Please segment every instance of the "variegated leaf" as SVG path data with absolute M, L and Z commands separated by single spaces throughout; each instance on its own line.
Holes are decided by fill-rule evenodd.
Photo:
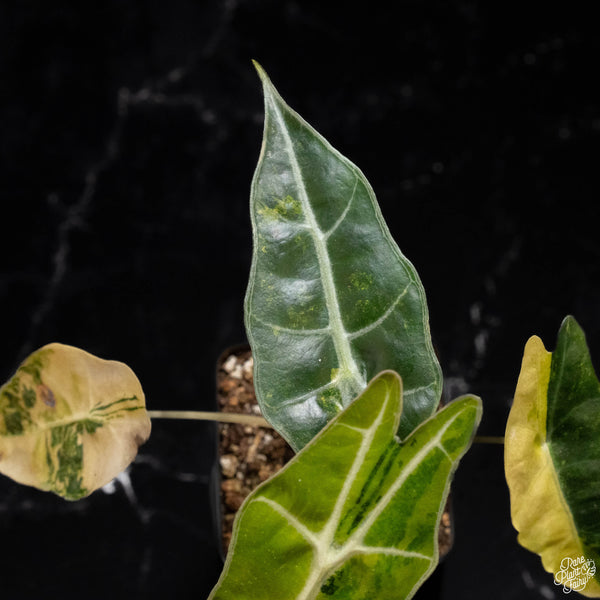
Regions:
M 138 379 L 130 368 L 122 363 L 100 359 L 78 348 L 52 343 L 36 351 L 26 359 L 9 382 L 0 388 L 0 472 L 19 482 L 52 492 L 71 500 L 86 496 L 118 475 L 135 458 L 139 446 L 149 438 L 151 424 L 145 409 L 145 397 Z
M 395 372 L 386 371 L 375 378 L 359 398 L 340 414 L 281 471 L 248 497 L 237 516 L 229 552 L 222 576 L 208 600 L 366 600 L 398 600 L 409 598 L 434 569 L 438 560 L 437 533 L 452 475 L 460 459 L 469 446 L 481 414 L 481 403 L 478 398 L 468 397 L 456 400 L 418 427 L 403 443 L 395 435 L 401 415 L 401 380 Z
M 556 583 L 590 597 L 600 597 L 600 505 L 600 385 L 594 371 L 582 330 L 571 316 L 562 323 L 555 352 L 547 352 L 539 337 L 532 337 L 527 343 L 513 404 L 507 424 L 505 450 L 506 479 L 510 490 L 512 522 L 519 533 L 518 540 L 526 548 L 540 555 L 545 569 L 555 574 Z

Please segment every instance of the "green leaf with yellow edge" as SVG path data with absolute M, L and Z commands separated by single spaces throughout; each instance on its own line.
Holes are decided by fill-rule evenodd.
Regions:
M 527 343 L 513 404 L 507 424 L 505 443 L 505 463 L 506 477 L 510 492 L 512 521 L 519 533 L 518 540 L 526 548 L 540 555 L 545 569 L 555 574 L 554 579 L 588 597 L 600 597 L 600 463 L 600 385 L 593 368 L 583 332 L 573 317 L 567 317 L 560 328 L 556 350 L 548 353 L 539 337 L 532 337 Z
M 336 150 L 304 120 L 285 103 L 261 67 L 256 65 L 264 87 L 265 121 L 261 153 L 252 184 L 251 209 L 254 242 L 252 266 L 245 304 L 246 326 L 255 361 L 255 388 L 263 414 L 297 451 L 301 448 L 334 416 L 344 408 L 366 387 L 367 382 L 382 370 L 391 369 L 403 374 L 405 405 L 398 433 L 403 438 L 437 409 L 441 390 L 441 372 L 431 342 L 425 293 L 415 269 L 393 241 L 371 187 L 361 170 Z
M 151 424 L 145 409 L 145 397 L 138 379 L 128 366 L 120 362 L 103 360 L 75 347 L 52 343 L 34 352 L 25 360 L 11 379 L 0 388 L 0 472 L 21 483 L 55 493 L 69 500 L 82 498 L 107 483 L 127 467 L 136 456 L 138 448 L 150 435 Z
M 458 399 L 426 421 L 401 443 L 395 435 L 402 408 L 400 377 L 395 372 L 385 371 L 376 377 L 359 397 L 324 429 L 275 476 L 263 484 L 248 497 L 236 517 L 231 544 L 222 575 L 208 600 L 363 600 L 367 598 L 386 600 L 410 598 L 434 569 L 438 560 L 437 533 L 451 478 L 458 462 L 470 444 L 481 414 L 481 401 L 473 397 Z

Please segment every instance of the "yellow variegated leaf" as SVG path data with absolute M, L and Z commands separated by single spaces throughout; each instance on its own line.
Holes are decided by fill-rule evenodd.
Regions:
M 104 485 L 126 468 L 135 457 L 139 446 L 149 438 L 151 426 L 145 407 L 145 397 L 138 379 L 128 366 L 120 362 L 103 360 L 75 347 L 52 343 L 36 351 L 25 360 L 10 381 L 0 388 L 0 472 L 19 482 L 52 492 L 71 500 L 83 497 Z
M 600 597 L 600 584 L 594 570 L 599 567 L 600 511 L 600 490 L 598 448 L 600 441 L 599 417 L 600 388 L 592 368 L 582 332 L 573 318 L 567 318 L 560 331 L 557 349 L 554 354 L 547 351 L 539 337 L 530 338 L 526 346 L 514 400 L 507 424 L 505 446 L 505 462 L 506 478 L 510 492 L 512 521 L 519 534 L 519 544 L 541 556 L 544 569 L 555 574 L 555 582 L 589 597 Z

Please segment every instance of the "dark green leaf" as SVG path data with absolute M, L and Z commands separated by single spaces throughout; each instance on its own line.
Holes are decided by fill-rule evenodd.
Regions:
M 393 369 L 402 375 L 405 387 L 405 407 L 399 431 L 403 438 L 436 410 L 441 390 L 441 373 L 431 343 L 424 290 L 413 266 L 401 253 L 388 231 L 369 183 L 359 169 L 336 150 L 283 101 L 262 69 L 257 66 L 265 91 L 265 123 L 263 145 L 252 185 L 251 203 L 254 243 L 253 261 L 245 305 L 246 325 L 255 360 L 255 387 L 263 414 L 297 450 L 303 446 L 336 414 L 344 408 L 364 389 L 368 380 L 383 369 Z

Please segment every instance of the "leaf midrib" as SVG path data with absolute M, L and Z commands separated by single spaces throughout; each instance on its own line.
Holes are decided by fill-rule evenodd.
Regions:
M 323 233 L 318 224 L 310 203 L 299 163 L 282 114 L 276 101 L 276 91 L 271 88 L 269 96 L 274 114 L 279 123 L 280 130 L 283 135 L 294 179 L 297 184 L 301 203 L 304 208 L 304 214 L 309 226 L 309 231 L 315 247 L 325 302 L 328 313 L 330 332 L 339 362 L 339 368 L 350 376 L 354 393 L 359 393 L 366 385 L 366 381 L 360 371 L 352 353 L 348 335 L 343 324 L 336 291 L 332 268 L 327 247 L 327 235 Z
M 316 533 L 310 541 L 315 551 L 309 576 L 303 588 L 297 596 L 296 600 L 307 600 L 314 595 L 315 588 L 321 584 L 323 573 L 330 571 L 338 563 L 344 561 L 352 550 L 352 546 L 356 544 L 357 539 L 349 539 L 344 546 L 332 553 L 332 546 L 336 531 L 340 521 L 343 508 L 351 488 L 358 475 L 383 419 L 391 395 L 389 389 L 386 389 L 386 397 L 376 418 L 370 427 L 366 428 L 351 427 L 359 432 L 362 438 L 342 487 L 337 497 L 331 513 L 327 521 L 320 531 Z M 345 422 L 337 423 L 337 427 L 349 427 Z
M 134 406 L 104 414 L 94 414 L 88 413 L 74 414 L 63 418 L 45 421 L 40 420 L 35 422 L 35 428 L 25 431 L 23 435 L 39 435 L 55 428 L 72 426 L 87 421 L 101 422 L 103 427 L 108 423 L 113 415 L 122 411 L 131 412 L 143 409 L 143 406 Z

